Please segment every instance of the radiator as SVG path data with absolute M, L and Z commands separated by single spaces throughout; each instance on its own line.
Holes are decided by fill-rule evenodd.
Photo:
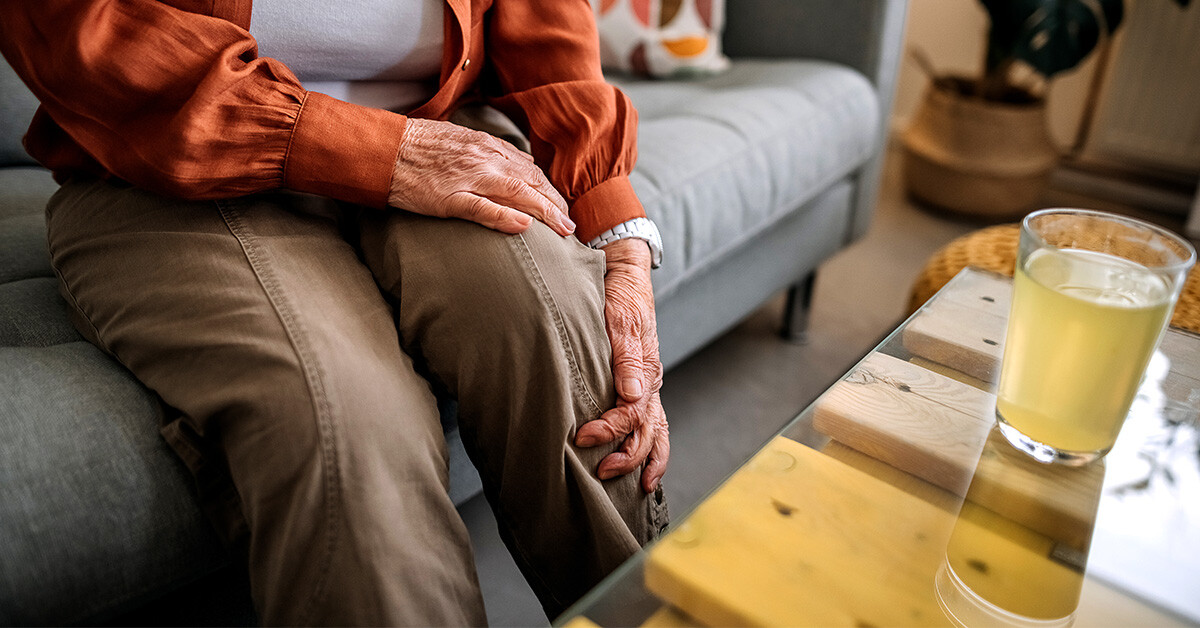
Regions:
M 1122 40 L 1114 53 L 1090 138 L 1087 152 L 1119 162 L 1124 161 L 1193 175 L 1200 171 L 1200 5 L 1194 1 L 1184 10 L 1170 0 L 1137 0 L 1126 2 L 1127 11 Z

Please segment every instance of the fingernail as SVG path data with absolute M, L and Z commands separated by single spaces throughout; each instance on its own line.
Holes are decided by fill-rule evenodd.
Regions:
M 570 218 L 563 214 L 562 219 L 562 223 L 567 229 L 569 233 L 573 233 L 576 229 L 576 225 Z
M 609 480 L 617 475 L 616 471 L 611 469 L 603 470 L 598 472 L 599 479 L 604 480 Z
M 623 381 L 623 386 L 627 394 L 633 397 L 640 397 L 642 393 L 642 385 L 640 379 L 634 378 L 628 378 Z
M 584 447 L 591 447 L 596 445 L 596 439 L 591 436 L 586 435 L 577 437 L 576 442 L 577 446 Z

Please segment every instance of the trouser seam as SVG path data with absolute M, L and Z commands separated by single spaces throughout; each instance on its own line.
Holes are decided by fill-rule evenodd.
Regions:
M 565 321 L 560 309 L 545 281 L 541 271 L 532 255 L 524 234 L 520 234 L 516 237 L 506 238 L 530 274 L 542 300 L 546 305 L 553 319 L 557 336 L 566 356 L 574 390 L 578 396 L 589 405 L 589 414 L 593 417 L 597 416 L 603 411 L 585 384 L 566 327 Z
M 216 204 L 231 234 L 237 239 L 252 270 L 268 298 L 299 361 L 300 367 L 310 392 L 321 443 L 320 450 L 322 459 L 325 523 L 327 540 L 311 594 L 305 607 L 299 615 L 299 624 L 307 623 L 308 618 L 323 601 L 328 590 L 327 581 L 339 539 L 341 523 L 338 505 L 341 497 L 340 476 L 338 469 L 338 453 L 332 417 L 318 360 L 309 346 L 300 324 L 289 305 L 282 286 L 269 264 L 264 251 L 257 245 L 255 236 L 246 226 L 237 208 L 230 201 L 217 201 Z
M 598 416 L 602 411 L 598 403 L 585 384 L 568 335 L 564 318 L 534 258 L 524 235 L 520 233 L 517 237 L 507 238 L 512 248 L 529 273 L 543 302 L 547 307 L 553 319 L 555 328 L 561 347 L 565 353 L 571 375 L 572 385 L 577 396 L 588 405 L 587 411 L 591 417 Z M 542 590 L 562 608 L 567 604 L 555 594 L 553 589 L 535 569 L 530 569 L 528 574 L 537 578 Z M 522 554 L 526 563 L 532 565 L 533 561 L 517 535 L 512 535 L 514 547 Z M 512 519 L 510 514 L 505 516 Z
M 120 361 L 108 345 L 101 337 L 99 330 L 93 322 L 91 318 L 83 309 L 79 303 L 69 283 L 56 266 L 52 264 L 52 268 L 61 286 L 66 297 L 70 300 L 70 304 L 75 311 L 86 324 L 91 331 L 91 335 L 100 349 L 111 356 Z M 51 255 L 53 260 L 53 251 Z

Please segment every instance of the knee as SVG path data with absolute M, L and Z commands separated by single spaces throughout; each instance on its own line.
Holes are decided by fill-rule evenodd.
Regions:
M 484 316 L 502 314 L 500 324 L 508 326 L 511 333 L 528 334 L 531 329 L 553 329 L 564 326 L 603 331 L 604 285 L 604 255 L 583 245 L 573 237 L 563 238 L 536 221 L 524 234 L 492 238 L 496 252 L 476 261 L 477 267 L 465 270 L 467 274 L 481 278 L 475 281 L 462 277 L 463 284 L 475 283 L 477 288 L 461 295 L 462 300 L 478 299 L 475 310 Z
M 518 370 L 527 378 L 551 377 L 556 373 L 569 373 L 600 399 L 607 397 L 611 377 L 610 348 L 604 324 L 604 253 L 589 248 L 572 237 L 563 238 L 537 221 L 522 235 L 506 235 L 469 222 L 407 215 L 391 217 L 386 225 L 364 228 L 363 253 L 381 286 L 392 295 L 402 344 L 411 355 L 423 357 L 433 373 L 456 393 L 458 383 L 495 379 L 497 371 Z
M 469 222 L 408 216 L 389 221 L 382 237 L 364 238 L 364 254 L 381 285 L 396 300 L 398 323 L 406 343 L 418 332 L 427 337 L 432 333 L 473 334 L 485 340 L 511 336 L 528 338 L 537 330 L 558 333 L 566 326 L 587 333 L 603 332 L 604 278 L 604 255 L 571 237 L 563 238 L 538 221 L 520 235 L 506 235 Z

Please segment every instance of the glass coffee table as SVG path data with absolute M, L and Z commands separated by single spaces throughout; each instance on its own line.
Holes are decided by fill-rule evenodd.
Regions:
M 688 514 L 677 518 L 667 534 L 625 564 L 556 621 L 566 626 L 730 626 L 759 625 L 814 626 L 1068 625 L 1198 625 L 1200 613 L 1200 335 L 1169 329 L 1150 367 L 1116 447 L 1100 462 L 1076 469 L 1040 464 L 1010 446 L 994 427 L 994 395 L 1011 288 L 1007 277 L 967 268 Z

